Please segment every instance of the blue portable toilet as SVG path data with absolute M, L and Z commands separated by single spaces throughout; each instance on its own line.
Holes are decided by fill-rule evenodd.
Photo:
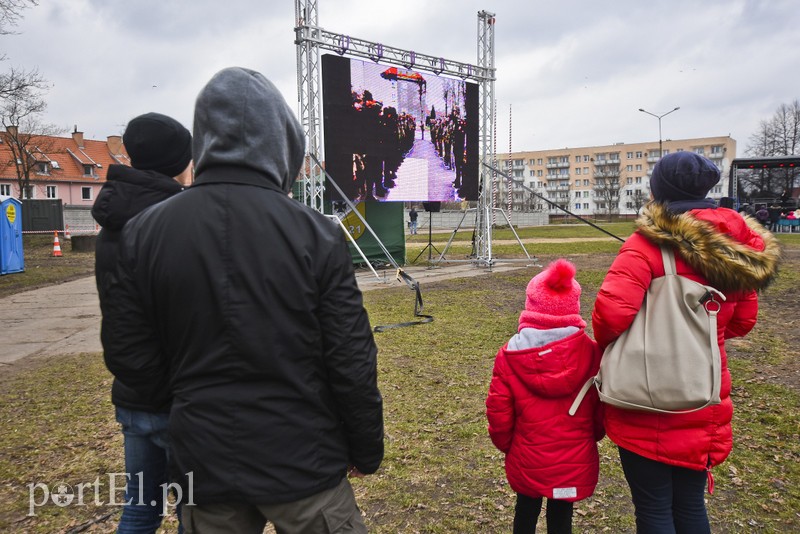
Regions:
M 0 275 L 24 271 L 24 262 L 22 232 L 21 202 L 15 198 L 8 196 L 0 196 Z

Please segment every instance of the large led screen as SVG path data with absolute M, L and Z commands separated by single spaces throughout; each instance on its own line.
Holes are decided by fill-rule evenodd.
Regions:
M 322 60 L 322 92 L 326 169 L 347 198 L 356 201 L 455 201 L 478 200 L 478 86 L 461 80 L 420 73 L 412 70 L 356 60 L 334 55 L 323 55 Z M 339 194 L 330 185 L 325 189 L 331 200 L 339 200 Z

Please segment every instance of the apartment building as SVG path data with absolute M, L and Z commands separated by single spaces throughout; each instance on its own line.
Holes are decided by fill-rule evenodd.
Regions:
M 65 206 L 90 208 L 105 181 L 109 164 L 131 165 L 120 135 L 108 136 L 105 141 L 84 139 L 83 133 L 75 130 L 70 137 L 38 136 L 24 142 L 24 151 L 30 171 L 30 187 L 22 193 L 22 198 L 39 199 L 61 199 Z M 0 194 L 20 198 L 14 152 L 9 145 L 18 135 L 14 127 L 10 127 L 4 132 L 0 132 Z
M 542 211 L 555 214 L 561 211 L 539 197 L 543 197 L 553 203 L 578 215 L 634 215 L 649 198 L 649 178 L 656 162 L 660 159 L 659 141 L 642 143 L 616 143 L 612 145 L 505 153 L 497 155 L 498 168 L 515 178 L 509 190 L 508 180 L 498 175 L 497 192 L 497 206 L 514 211 Z M 717 199 L 727 196 L 730 164 L 736 156 L 736 141 L 729 136 L 666 140 L 662 142 L 663 155 L 683 151 L 691 151 L 708 157 L 720 168 L 722 175 L 720 183 L 711 191 L 710 196 Z

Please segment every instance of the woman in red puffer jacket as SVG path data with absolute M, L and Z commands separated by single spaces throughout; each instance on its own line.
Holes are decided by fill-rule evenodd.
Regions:
M 665 275 L 659 246 L 669 246 L 675 253 L 677 274 L 723 291 L 726 297 L 718 316 L 718 339 L 722 361 L 721 404 L 686 414 L 660 414 L 605 406 L 605 425 L 608 436 L 619 448 L 621 461 L 636 510 L 637 532 L 658 533 L 701 533 L 710 531 L 704 500 L 705 483 L 714 491 L 710 469 L 724 461 L 732 449 L 731 421 L 733 410 L 730 394 L 731 383 L 724 343 L 725 339 L 746 335 L 755 326 L 758 308 L 757 293 L 775 278 L 781 250 L 774 236 L 755 220 L 725 208 L 719 208 L 706 195 L 719 180 L 719 169 L 709 160 L 692 152 L 679 152 L 662 157 L 653 170 L 650 185 L 654 201 L 645 206 L 637 223 L 637 230 L 622 247 L 600 288 L 592 315 L 593 332 L 602 351 L 630 326 L 642 303 L 651 280 Z
M 564 258 L 556 261 L 529 282 L 526 293 L 526 309 L 521 313 L 518 332 L 498 353 L 486 403 L 490 437 L 497 448 L 506 454 L 505 467 L 510 486 L 517 494 L 513 533 L 534 533 L 544 497 L 548 499 L 546 514 L 548 533 L 571 533 L 573 502 L 592 496 L 598 480 L 599 460 L 596 442 L 603 437 L 597 392 L 592 390 L 573 417 L 568 414 L 571 403 L 587 379 L 597 373 L 600 356 L 596 343 L 585 333 L 586 322 L 580 316 L 580 286 L 574 278 L 576 268 Z

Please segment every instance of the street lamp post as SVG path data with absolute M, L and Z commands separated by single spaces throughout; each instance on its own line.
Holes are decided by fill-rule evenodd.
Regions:
M 667 115 L 676 111 L 680 109 L 680 107 L 675 107 L 675 108 L 667 112 L 660 115 L 655 114 L 645 110 L 646 109 L 639 108 L 639 111 L 647 114 L 657 118 L 658 119 L 659 133 L 659 160 L 663 156 L 662 143 L 662 138 L 661 119 Z

